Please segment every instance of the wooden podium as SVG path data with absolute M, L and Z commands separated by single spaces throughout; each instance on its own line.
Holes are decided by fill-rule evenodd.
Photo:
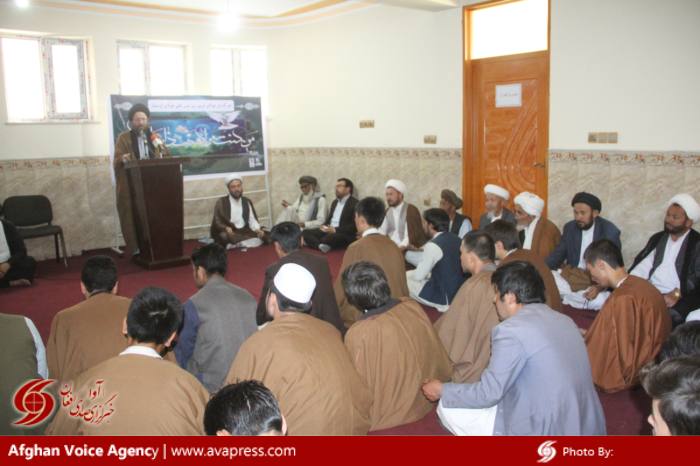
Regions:
M 182 265 L 189 262 L 189 258 L 184 256 L 183 251 L 184 234 L 182 158 L 161 158 L 157 159 L 130 161 L 125 164 L 126 173 L 128 180 L 135 226 L 140 254 L 133 259 L 138 264 L 149 269 L 156 269 Z

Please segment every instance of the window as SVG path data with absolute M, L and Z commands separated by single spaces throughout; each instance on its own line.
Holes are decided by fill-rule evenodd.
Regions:
M 475 59 L 547 50 L 548 46 L 548 0 L 520 0 L 491 6 L 487 5 L 470 11 L 470 58 Z
M 1 40 L 8 122 L 31 122 L 77 120 L 86 120 L 90 118 L 89 103 L 89 89 L 87 77 L 86 40 L 45 37 L 18 36 L 4 36 Z
M 184 95 L 186 91 L 185 45 L 174 45 L 136 42 L 118 42 L 119 73 L 120 79 L 120 93 L 124 95 Z
M 267 78 L 267 62 L 266 49 L 262 47 L 246 47 L 228 48 L 212 48 L 210 55 L 211 63 L 211 94 L 220 96 L 235 95 L 257 97 L 261 97 L 262 109 L 266 109 L 268 83 Z

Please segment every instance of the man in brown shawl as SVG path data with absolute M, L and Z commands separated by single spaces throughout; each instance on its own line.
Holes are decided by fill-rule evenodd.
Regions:
M 608 392 L 616 392 L 630 387 L 638 383 L 639 370 L 647 363 L 653 360 L 670 333 L 671 321 L 663 296 L 651 283 L 641 278 L 626 274 L 620 249 L 610 240 L 604 239 L 593 242 L 587 249 L 584 255 L 587 267 L 594 281 L 602 287 L 614 289 L 599 312 L 585 336 L 594 382 L 601 389 Z
M 496 220 L 485 227 L 483 231 L 493 239 L 496 251 L 496 256 L 499 261 L 499 266 L 516 261 L 523 261 L 528 262 L 534 266 L 542 278 L 545 286 L 546 304 L 551 308 L 558 311 L 562 310 L 562 303 L 558 288 L 552 272 L 541 257 L 532 251 L 521 248 L 516 227 L 511 223 L 504 220 Z
M 431 403 L 423 397 L 419 389 L 425 379 L 449 380 L 452 373 L 451 363 L 444 348 L 424 311 L 418 303 L 408 298 L 395 299 L 391 297 L 386 275 L 376 264 L 362 261 L 351 265 L 342 273 L 342 283 L 349 301 L 364 312 L 361 318 L 347 332 L 345 343 L 357 371 L 373 395 L 373 402 L 371 412 L 371 430 L 385 429 L 422 419 L 432 408 Z
M 334 285 L 334 291 L 341 317 L 346 327 L 350 327 L 362 315 L 361 311 L 354 306 L 347 300 L 341 280 L 342 273 L 351 264 L 362 261 L 367 261 L 375 263 L 383 270 L 387 277 L 392 297 L 397 298 L 409 296 L 404 259 L 402 252 L 391 239 L 379 232 L 378 228 L 381 224 L 385 214 L 383 201 L 374 197 L 368 197 L 363 199 L 357 204 L 355 212 L 355 223 L 361 238 L 350 245 L 344 254 L 338 277 Z
M 328 323 L 307 314 L 311 308 L 311 300 L 316 284 L 312 274 L 296 263 L 286 263 L 280 267 L 271 284 L 267 299 L 267 309 L 273 320 L 247 340 L 241 347 L 226 378 L 226 383 L 234 383 L 245 380 L 259 380 L 273 392 L 287 421 L 289 435 L 366 435 L 370 426 L 371 395 L 355 369 L 338 330 Z
M 155 288 L 145 288 L 133 298 L 124 326 L 129 345 L 122 353 L 87 370 L 60 388 L 57 412 L 56 416 L 45 432 L 50 435 L 100 435 L 104 436 L 125 435 L 203 435 L 203 416 L 209 393 L 196 378 L 173 363 L 165 360 L 160 355 L 166 348 L 171 347 L 183 318 L 182 306 L 177 298 L 166 290 Z
M 129 184 L 124 164 L 129 161 L 170 157 L 169 151 L 156 132 L 151 131 L 149 122 L 150 112 L 144 104 L 136 104 L 131 107 L 128 114 L 130 130 L 120 133 L 116 140 L 113 164 L 116 186 L 116 196 L 117 208 L 125 246 L 125 254 L 127 258 L 139 253 Z
M 453 365 L 452 382 L 457 383 L 473 383 L 479 381 L 483 371 L 488 365 L 491 353 L 491 331 L 499 322 L 494 302 L 494 289 L 491 283 L 491 275 L 496 269 L 494 243 L 490 236 L 480 231 L 473 231 L 466 234 L 462 243 L 460 257 L 463 271 L 471 273 L 471 277 L 462 285 L 446 313 L 441 316 L 434 325 Z
M 117 295 L 118 289 L 117 267 L 109 256 L 95 256 L 88 259 L 82 269 L 80 289 L 85 299 L 81 303 L 57 313 L 52 322 L 51 329 L 47 344 L 47 358 L 50 377 L 60 382 L 70 380 L 97 364 L 120 354 L 127 346 L 127 339 L 122 332 L 123 322 L 127 315 L 131 300 Z

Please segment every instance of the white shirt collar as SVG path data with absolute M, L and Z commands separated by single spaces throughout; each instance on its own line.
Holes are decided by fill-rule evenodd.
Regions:
M 669 234 L 669 240 L 674 244 L 678 244 L 683 242 L 689 233 L 690 232 L 690 228 L 688 231 L 676 240 L 674 241 Z
M 370 227 L 362 233 L 362 237 L 365 237 L 372 234 L 380 234 L 380 232 L 377 228 L 371 227 Z
M 131 345 L 124 350 L 118 355 L 131 355 L 133 354 L 162 359 L 162 356 L 152 348 L 150 347 L 138 345 Z

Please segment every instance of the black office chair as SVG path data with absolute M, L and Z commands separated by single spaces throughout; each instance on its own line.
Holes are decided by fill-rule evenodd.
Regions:
M 27 196 L 14 196 L 6 198 L 3 204 L 3 214 L 4 218 L 11 222 L 16 226 L 20 236 L 24 239 L 36 238 L 50 236 L 54 237 L 56 256 L 56 261 L 60 263 L 59 244 L 59 238 L 61 246 L 64 264 L 67 268 L 67 256 L 63 232 L 60 226 L 52 224 L 53 218 L 51 202 L 46 196 L 40 195 L 29 195 Z

